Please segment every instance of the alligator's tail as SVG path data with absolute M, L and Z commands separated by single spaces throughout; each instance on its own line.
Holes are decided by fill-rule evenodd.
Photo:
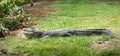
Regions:
M 110 38 L 114 37 L 113 36 L 112 31 L 107 29 L 93 29 L 91 30 L 96 30 L 101 31 L 106 34 L 109 35 Z
M 108 34 L 111 39 L 113 36 L 112 32 L 110 31 L 112 30 L 107 30 L 103 31 L 104 33 Z

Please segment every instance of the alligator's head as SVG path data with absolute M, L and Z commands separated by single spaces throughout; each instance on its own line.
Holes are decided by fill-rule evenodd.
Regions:
M 30 29 L 24 29 L 24 32 L 23 32 L 25 36 L 32 38 L 37 37 L 43 37 L 43 36 L 45 33 L 45 31 L 34 28 Z

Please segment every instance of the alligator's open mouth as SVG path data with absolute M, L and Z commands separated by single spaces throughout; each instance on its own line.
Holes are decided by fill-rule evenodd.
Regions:
M 33 29 L 23 29 L 23 34 L 27 37 L 32 37 L 33 35 Z

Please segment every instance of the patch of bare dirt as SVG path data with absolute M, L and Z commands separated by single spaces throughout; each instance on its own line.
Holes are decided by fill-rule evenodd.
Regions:
M 97 43 L 95 43 L 90 47 L 98 50 L 103 50 L 107 49 L 111 46 L 111 42 L 110 41 L 106 41 L 102 43 L 101 42 Z
M 114 52 L 115 51 L 119 53 L 120 53 L 119 51 L 120 51 L 119 47 L 120 49 L 120 39 L 118 37 L 117 39 L 113 39 L 108 41 L 100 42 L 96 43 L 95 41 L 93 45 L 91 45 L 92 50 L 93 49 L 96 49 L 98 54 L 99 53 L 102 51 L 107 50 L 112 50 Z
M 119 52 L 120 54 L 120 38 L 115 38 L 117 39 L 112 40 L 112 47 L 114 47 L 114 50 Z
M 21 28 L 20 30 L 12 31 L 11 30 L 11 34 L 9 35 L 11 35 L 18 38 L 25 38 L 25 35 L 22 33 L 24 32 Z
M 53 1 L 48 1 L 50 0 L 46 1 L 43 1 L 45 2 L 41 1 L 42 2 L 44 3 L 33 5 L 35 6 L 23 7 L 25 12 L 28 13 L 29 13 L 33 16 L 32 17 L 36 18 L 40 17 L 44 17 L 46 13 L 52 12 L 56 12 L 56 10 L 54 9 L 50 9 L 48 8 L 51 4 Z

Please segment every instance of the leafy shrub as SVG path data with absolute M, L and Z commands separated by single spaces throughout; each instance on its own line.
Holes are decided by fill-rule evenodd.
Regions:
M 28 19 L 28 18 L 24 16 L 26 15 L 22 12 L 24 12 L 22 8 L 17 6 L 16 3 L 23 2 L 26 0 L 0 0 L 0 9 L 1 7 L 0 12 L 1 12 L 0 15 L 0 21 L 1 21 L 3 26 L 8 29 L 10 30 L 14 30 L 16 26 L 21 25 L 25 22 L 23 22 L 24 19 Z
M 16 25 L 20 24 L 19 23 L 19 22 L 18 18 L 11 18 L 13 19 L 8 18 L 4 18 L 3 22 L 2 22 L 4 27 L 9 29 L 12 30 L 13 30 L 13 29 L 15 26 Z
M 0 10 L 1 14 L 0 12 L 0 17 L 2 17 L 3 19 L 4 16 L 9 14 L 9 9 L 13 8 L 15 5 L 14 0 L 1 0 L 0 3 L 0 7 L 1 9 Z
M 10 30 L 14 30 L 23 28 L 29 26 L 31 26 L 31 21 L 29 19 L 29 15 L 28 17 L 25 13 L 25 15 L 17 15 L 11 18 L 12 17 L 7 17 L 9 18 L 5 17 L 2 21 L 2 23 L 4 27 Z
M 2 25 L 0 23 L 0 38 L 3 37 L 5 37 L 5 31 L 7 30 L 9 29 L 7 29 Z

